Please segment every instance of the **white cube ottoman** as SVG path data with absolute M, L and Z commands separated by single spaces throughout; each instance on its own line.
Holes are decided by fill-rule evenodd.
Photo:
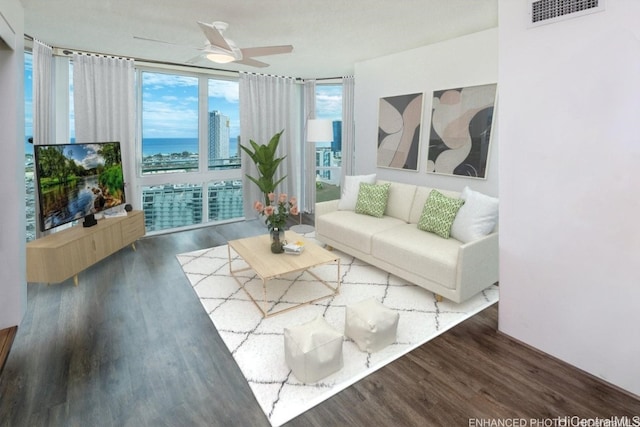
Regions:
M 375 352 L 395 342 L 399 316 L 397 312 L 386 307 L 374 298 L 369 298 L 346 308 L 345 331 L 345 335 L 353 340 L 357 344 L 361 351 Z
M 305 383 L 315 382 L 343 368 L 343 356 L 342 351 L 343 335 L 328 324 L 323 317 L 320 316 L 310 322 L 290 328 L 284 328 L 285 357 L 286 363 L 298 380 Z

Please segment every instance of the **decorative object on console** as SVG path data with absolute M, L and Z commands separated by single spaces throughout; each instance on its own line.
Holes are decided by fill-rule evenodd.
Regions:
M 97 221 L 94 214 L 90 214 L 86 216 L 85 216 L 82 225 L 83 223 L 83 227 L 91 227 L 97 225 Z
M 436 190 L 432 190 L 430 193 L 424 206 L 422 214 L 417 225 L 418 229 L 425 231 L 432 232 L 444 238 L 449 238 L 452 225 L 459 210 L 465 202 L 461 199 L 448 197 Z
M 379 104 L 377 163 L 377 167 L 383 167 L 417 171 L 418 165 L 423 99 L 423 93 L 411 94 L 381 98 Z
M 455 175 L 478 178 L 486 178 L 494 110 L 497 88 L 496 84 L 483 85 L 435 91 L 433 98 L 427 172 L 431 173 Z

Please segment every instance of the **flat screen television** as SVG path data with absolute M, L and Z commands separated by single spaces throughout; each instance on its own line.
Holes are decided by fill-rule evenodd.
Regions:
M 99 212 L 105 211 L 125 203 L 124 182 L 120 142 L 99 142 L 97 143 L 78 143 L 47 145 L 34 145 L 34 154 L 36 182 L 38 193 L 40 231 L 45 231 L 72 221 L 81 219 Z

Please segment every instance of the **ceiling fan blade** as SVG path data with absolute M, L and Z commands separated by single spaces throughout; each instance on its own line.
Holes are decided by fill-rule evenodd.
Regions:
M 198 24 L 211 44 L 217 47 L 230 51 L 232 50 L 231 48 L 221 33 L 211 24 L 209 24 L 198 21 Z
M 194 57 L 189 59 L 190 60 L 185 61 L 185 63 L 190 64 L 194 64 L 201 61 L 202 60 L 204 55 L 202 54 L 200 54 Z
M 266 46 L 260 47 L 242 48 L 240 49 L 244 57 L 251 57 L 272 55 L 279 54 L 289 53 L 293 50 L 293 46 L 289 45 L 282 45 L 280 46 Z
M 254 67 L 262 68 L 270 66 L 269 65 L 269 64 L 250 58 L 244 58 L 243 56 L 243 59 L 234 61 L 234 63 L 242 64 Z
M 157 39 L 148 38 L 137 36 L 134 35 L 133 38 L 139 40 L 147 41 L 166 44 L 176 46 L 184 47 L 188 47 L 194 49 L 203 49 L 201 48 L 188 45 L 180 44 L 166 41 Z

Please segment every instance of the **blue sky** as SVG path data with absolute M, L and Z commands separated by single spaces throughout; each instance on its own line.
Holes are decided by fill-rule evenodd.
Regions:
M 196 138 L 198 134 L 198 77 L 180 76 L 168 74 L 143 72 L 143 138 Z M 208 111 L 218 110 L 230 118 L 231 137 L 236 137 L 239 132 L 238 95 L 238 82 L 232 81 L 209 79 L 208 90 Z
M 143 72 L 144 87 L 143 98 L 143 138 L 197 138 L 198 108 L 198 77 L 182 76 L 165 73 L 151 72 Z M 214 79 L 209 79 L 208 92 L 209 111 L 218 110 L 230 118 L 231 137 L 236 137 L 240 131 L 239 115 L 238 82 Z M 318 118 L 337 120 L 341 120 L 342 100 L 341 85 L 325 85 L 317 84 L 316 109 Z M 33 135 L 32 87 L 32 55 L 25 55 L 25 134 L 28 138 Z M 73 102 L 70 102 L 70 136 L 74 138 L 73 119 Z M 70 73 L 70 89 L 72 94 L 72 73 Z

